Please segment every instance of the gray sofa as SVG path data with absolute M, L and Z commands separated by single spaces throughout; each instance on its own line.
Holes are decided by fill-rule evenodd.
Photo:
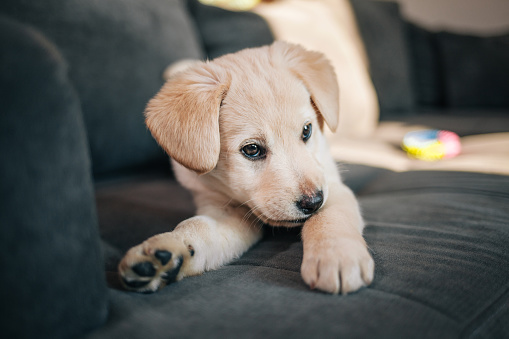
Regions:
M 9 338 L 227 338 L 465 338 L 509 338 L 509 176 L 446 171 L 413 171 L 398 173 L 379 168 L 345 163 L 339 165 L 346 183 L 357 193 L 366 222 L 365 237 L 377 265 L 373 285 L 347 296 L 333 296 L 310 290 L 299 277 L 302 252 L 299 230 L 267 228 L 263 240 L 230 265 L 171 285 L 154 294 L 127 293 L 119 286 L 116 265 L 127 249 L 154 234 L 168 231 L 194 213 L 191 196 L 173 179 L 167 158 L 146 130 L 142 114 L 145 103 L 163 85 L 161 74 L 167 65 L 182 58 L 211 58 L 247 47 L 269 44 L 273 38 L 265 21 L 251 13 L 237 13 L 177 0 L 53 0 L 44 2 L 5 0 L 0 5 L 0 229 L 0 261 L 3 272 L 0 288 L 2 337 Z M 382 118 L 425 122 L 466 135 L 472 133 L 509 132 L 509 111 L 506 63 L 495 64 L 507 55 L 507 36 L 483 38 L 428 32 L 401 19 L 396 4 L 352 0 L 371 63 L 372 77 L 380 99 Z M 449 59 L 473 44 L 480 55 L 464 62 L 494 67 L 472 75 L 466 89 L 458 77 L 465 70 Z

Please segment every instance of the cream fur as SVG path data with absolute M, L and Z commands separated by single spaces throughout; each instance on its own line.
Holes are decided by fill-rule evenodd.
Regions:
M 146 123 L 156 139 L 172 158 L 176 176 L 180 183 L 192 192 L 197 206 L 197 216 L 182 222 L 174 231 L 151 238 L 128 252 L 118 268 L 127 287 L 139 291 L 153 291 L 165 285 L 164 275 L 178 270 L 177 280 L 219 267 L 238 257 L 261 238 L 262 224 L 291 227 L 303 226 L 304 254 L 301 273 L 304 281 L 311 287 L 332 293 L 349 293 L 369 284 L 373 280 L 374 265 L 362 236 L 363 223 L 357 202 L 353 194 L 341 181 L 335 163 L 331 157 L 323 131 L 325 122 L 333 131 L 338 123 L 338 92 L 334 71 L 323 55 L 283 42 L 277 42 L 272 45 L 227 55 L 210 62 L 196 64 L 174 75 L 147 106 Z M 317 213 L 307 217 L 295 204 L 304 196 L 310 196 L 323 190 L 324 203 Z M 267 150 L 265 158 L 251 161 L 240 151 L 244 145 L 254 143 Z M 155 254 L 161 249 L 183 259 L 182 267 L 174 260 L 162 265 Z M 152 277 L 138 276 L 135 265 L 151 262 L 157 273 Z M 312 127 L 311 137 L 305 143 L 302 138 L 303 127 L 310 123 Z

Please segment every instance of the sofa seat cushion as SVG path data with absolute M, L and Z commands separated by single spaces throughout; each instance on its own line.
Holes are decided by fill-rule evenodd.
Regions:
M 367 225 L 364 233 L 376 263 L 375 279 L 372 285 L 348 296 L 333 296 L 309 290 L 300 277 L 302 246 L 299 229 L 267 228 L 264 239 L 237 260 L 215 271 L 184 279 L 154 294 L 142 295 L 121 290 L 117 284 L 114 269 L 109 274 L 112 279 L 110 285 L 111 314 L 107 325 L 92 334 L 91 338 L 164 336 L 169 333 L 176 337 L 196 338 L 201 337 L 285 337 L 306 338 L 371 337 L 453 338 L 461 336 L 498 337 L 509 331 L 508 287 L 509 271 L 504 268 L 509 260 L 509 209 L 509 177 L 472 173 L 448 172 L 417 172 L 398 173 L 365 167 L 342 166 L 348 183 L 355 183 Z M 147 178 L 142 180 L 99 188 L 97 197 L 100 222 L 109 242 L 117 241 L 116 246 L 125 249 L 154 233 L 170 230 L 182 219 L 192 215 L 191 197 L 180 186 L 161 178 Z M 365 178 L 365 185 L 359 185 L 360 176 Z
M 457 336 L 501 337 L 509 328 L 509 310 L 507 306 L 509 299 L 509 272 L 506 268 L 509 257 L 509 226 L 508 221 L 509 177 L 502 176 L 455 172 L 430 172 L 424 171 L 384 175 L 362 191 L 362 206 L 367 219 L 368 227 L 367 237 L 373 236 L 372 246 L 380 274 L 374 288 L 415 302 L 453 322 L 457 330 Z
M 107 270 L 115 270 L 119 259 L 119 255 L 151 236 L 172 230 L 181 220 L 192 217 L 195 209 L 190 193 L 179 185 L 168 173 L 160 170 L 137 176 L 118 177 L 112 180 L 96 183 L 96 199 L 101 235 L 105 245 L 109 251 L 106 255 Z

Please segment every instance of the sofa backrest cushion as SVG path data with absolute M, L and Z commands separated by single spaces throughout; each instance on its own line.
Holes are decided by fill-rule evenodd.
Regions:
M 143 113 L 146 102 L 156 93 L 163 83 L 162 74 L 166 66 L 182 58 L 203 58 L 196 31 L 181 0 L 52 0 L 42 1 L 20 0 L 3 0 L 0 4 L 0 11 L 22 22 L 28 23 L 39 29 L 58 47 L 70 66 L 70 77 L 80 98 L 89 140 L 94 176 L 122 169 L 139 166 L 156 161 L 166 161 L 166 156 L 153 139 L 145 126 Z
M 509 108 L 509 62 L 509 34 L 486 36 L 474 36 L 442 31 L 438 32 L 433 32 L 409 22 L 408 27 L 408 42 L 410 50 L 416 104 L 421 107 L 472 108 Z
M 463 35 L 447 32 L 436 33 L 437 44 L 441 65 L 445 94 L 445 104 L 449 107 L 488 107 L 509 108 L 509 34 L 488 37 Z
M 398 114 L 405 115 L 409 113 L 414 104 L 414 100 L 406 34 L 406 25 L 401 16 L 399 4 L 394 2 L 363 0 L 349 0 L 353 7 L 369 60 L 370 74 L 378 96 L 381 118 L 388 114 Z
M 215 6 L 205 5 L 196 0 L 187 0 L 187 5 L 190 14 L 194 19 L 203 41 L 203 46 L 210 60 L 228 53 L 233 53 L 246 48 L 259 47 L 265 45 L 270 45 L 274 40 L 273 35 L 266 21 L 261 17 L 250 11 L 230 11 Z

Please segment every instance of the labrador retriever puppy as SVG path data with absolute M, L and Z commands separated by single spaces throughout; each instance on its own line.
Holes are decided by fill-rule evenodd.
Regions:
M 174 170 L 178 181 L 193 193 L 198 215 L 180 223 L 172 232 L 156 235 L 129 250 L 118 266 L 122 282 L 127 289 L 140 292 L 153 292 L 170 283 L 220 267 L 239 257 L 261 238 L 263 225 L 290 227 L 302 226 L 303 255 L 301 274 L 304 281 L 311 288 L 335 294 L 352 292 L 371 283 L 374 273 L 374 264 L 362 235 L 364 225 L 356 199 L 353 194 L 341 181 L 336 165 L 329 152 L 324 132 L 325 124 L 334 131 L 338 124 L 338 86 L 334 70 L 323 55 L 286 42 L 276 42 L 269 46 L 245 50 L 206 62 L 199 62 L 169 79 L 155 97 L 148 103 L 145 113 L 147 126 L 156 140 L 172 158 Z

